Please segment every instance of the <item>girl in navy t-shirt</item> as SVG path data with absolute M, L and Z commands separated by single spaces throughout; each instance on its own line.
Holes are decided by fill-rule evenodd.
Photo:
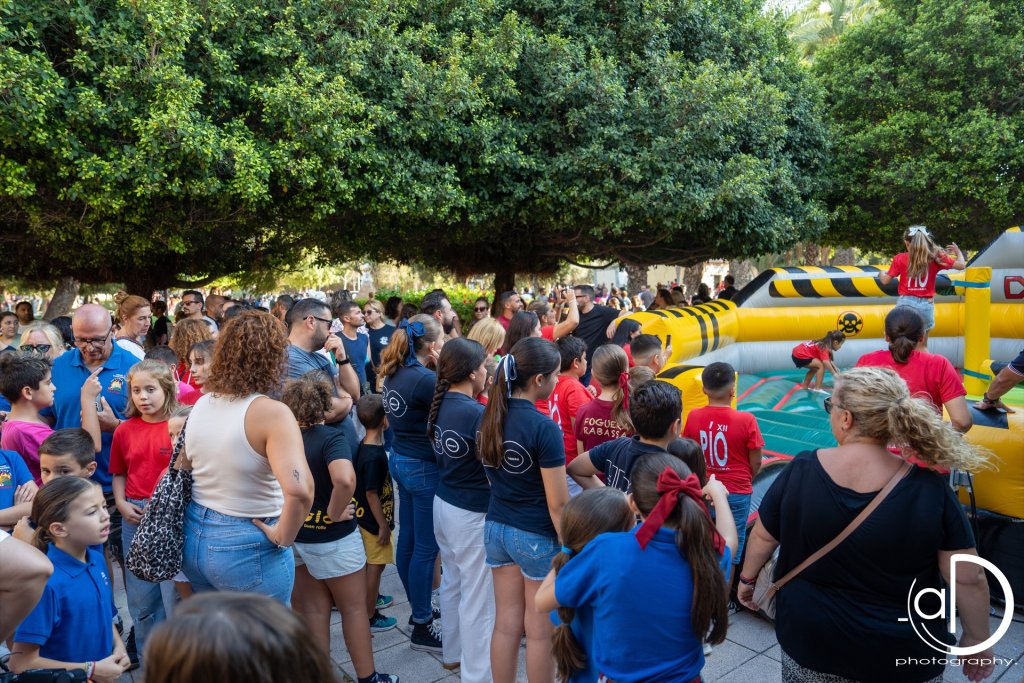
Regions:
M 382 353 L 378 376 L 382 381 L 382 394 L 389 424 L 394 436 L 389 464 L 392 477 L 398 489 L 400 530 L 396 548 L 396 565 L 411 606 L 413 623 L 412 648 L 442 654 L 440 623 L 434 623 L 431 596 L 438 547 L 433 527 L 433 502 L 438 483 L 438 468 L 427 430 L 428 416 L 434 395 L 437 374 L 430 368 L 434 366 L 444 343 L 441 325 L 431 316 L 419 314 L 404 321 L 394 333 L 388 346 Z
M 496 611 L 495 625 L 491 641 L 492 679 L 497 683 L 511 683 L 516 680 L 517 656 L 525 619 L 527 642 L 526 662 L 529 680 L 552 680 L 555 674 L 549 646 L 553 628 L 548 616 L 533 609 L 534 597 L 560 546 L 556 531 L 563 506 L 568 501 L 562 433 L 557 425 L 535 408 L 536 401 L 549 398 L 556 384 L 561 361 L 557 347 L 551 342 L 534 336 L 519 340 L 500 364 L 482 421 L 477 447 L 492 487 L 484 531 L 487 564 L 492 568 Z
M 536 596 L 537 611 L 566 607 L 593 613 L 593 628 L 590 640 L 598 673 L 617 683 L 663 682 L 684 683 L 697 682 L 704 662 L 702 641 L 719 644 L 725 638 L 728 622 L 725 572 L 737 537 L 731 514 L 719 514 L 713 525 L 702 497 L 708 494 L 718 510 L 728 510 L 727 490 L 713 478 L 703 487 L 682 461 L 663 452 L 641 456 L 632 468 L 630 506 L 645 522 L 630 533 L 601 533 L 557 573 L 551 572 Z M 658 600 L 638 600 L 637 586 L 658 586 Z
M 444 568 L 440 591 L 444 661 L 453 664 L 461 662 L 461 678 L 464 683 L 488 683 L 491 679 L 488 642 L 478 635 L 493 631 L 494 617 L 493 589 L 490 572 L 485 563 L 484 526 L 490 495 L 490 487 L 482 465 L 477 456 L 476 439 L 484 409 L 475 399 L 487 381 L 486 354 L 483 346 L 475 341 L 456 337 L 445 344 L 438 361 L 438 378 L 428 424 L 439 471 L 439 482 L 433 504 L 434 528 Z M 460 643 L 459 633 L 470 634 Z

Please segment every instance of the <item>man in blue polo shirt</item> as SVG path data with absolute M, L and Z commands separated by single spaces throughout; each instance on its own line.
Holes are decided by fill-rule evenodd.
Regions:
M 123 421 L 130 394 L 128 383 L 128 371 L 139 361 L 135 356 L 113 343 L 111 314 L 100 305 L 86 304 L 76 310 L 72 319 L 72 328 L 75 339 L 75 348 L 68 350 L 53 362 L 52 380 L 57 389 L 52 410 L 55 420 L 54 429 L 81 427 L 81 389 L 92 373 L 100 369 L 98 377 L 102 387 L 98 416 L 102 432 L 102 450 L 97 453 L 97 468 L 93 477 L 108 494 L 111 490 L 112 476 L 109 471 L 110 447 L 114 430 Z

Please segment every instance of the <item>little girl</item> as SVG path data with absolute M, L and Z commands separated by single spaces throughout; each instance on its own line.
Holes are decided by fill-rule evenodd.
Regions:
M 169 367 L 161 361 L 147 359 L 133 366 L 128 375 L 131 400 L 126 411 L 128 419 L 117 427 L 112 438 L 109 469 L 113 476 L 112 487 L 117 510 L 123 515 L 122 542 L 126 553 L 131 547 L 143 510 L 170 461 L 172 445 L 169 435 L 168 419 L 176 408 L 177 383 Z M 128 608 L 134 622 L 137 646 L 141 653 L 152 629 L 164 620 L 173 607 L 173 582 L 149 583 L 126 571 L 125 580 Z
M 562 508 L 568 500 L 563 437 L 557 424 L 534 407 L 537 401 L 551 397 L 562 360 L 555 344 L 538 337 L 526 337 L 517 342 L 502 360 L 482 420 L 478 441 L 478 452 L 491 486 L 484 530 L 486 562 L 492 570 L 496 616 L 491 642 L 491 666 L 493 683 L 514 683 L 520 642 L 525 625 L 527 678 L 531 681 L 551 681 L 554 674 L 550 652 L 551 620 L 533 608 L 535 595 L 559 548 L 557 533 Z
M 203 388 L 209 379 L 209 371 L 211 367 L 215 342 L 212 338 L 195 343 L 188 352 L 188 360 L 191 374 L 192 386 L 197 387 L 197 391 L 189 394 L 182 402 L 193 406 L 207 391 Z
M 719 644 L 725 637 L 728 624 L 725 573 L 737 539 L 732 514 L 719 514 L 713 525 L 703 499 L 706 494 L 719 510 L 729 510 L 726 488 L 712 478 L 702 491 L 696 476 L 677 458 L 662 452 L 640 456 L 632 470 L 631 507 L 645 522 L 631 533 L 605 533 L 593 540 L 555 575 L 549 575 L 537 596 L 536 608 L 544 611 L 561 607 L 593 610 L 592 648 L 598 674 L 616 683 L 636 683 L 653 680 L 683 683 L 697 681 L 704 662 L 702 640 Z M 657 586 L 657 600 L 637 600 L 636 586 Z
M 574 429 L 577 442 L 577 453 L 584 453 L 601 444 L 633 433 L 633 427 L 628 412 L 628 401 L 630 372 L 626 352 L 620 347 L 613 344 L 607 344 L 596 348 L 592 360 L 592 376 L 600 388 L 600 392 L 595 399 L 580 407 L 577 413 Z
M 14 672 L 20 673 L 30 669 L 53 668 L 85 671 L 87 677 L 99 683 L 114 683 L 131 664 L 113 621 L 116 613 L 110 580 L 103 555 L 89 547 L 105 542 L 109 533 L 109 517 L 101 489 L 91 481 L 77 477 L 62 477 L 49 482 L 33 500 L 32 517 L 36 524 L 34 544 L 47 553 L 54 570 L 36 607 L 17 629 L 9 665 Z
M 908 306 L 918 311 L 924 320 L 926 333 L 934 327 L 934 303 L 936 276 L 939 270 L 948 269 L 963 270 L 965 266 L 964 256 L 956 244 L 952 243 L 944 250 L 934 243 L 925 226 L 917 225 L 910 227 L 903 237 L 907 251 L 896 255 L 888 271 L 879 275 L 879 281 L 884 286 L 889 284 L 893 278 L 899 278 L 897 306 Z
M 823 382 L 825 370 L 829 370 L 836 377 L 839 373 L 833 362 L 833 354 L 840 349 L 845 340 L 845 335 L 839 331 L 829 331 L 822 338 L 805 342 L 798 345 L 792 350 L 791 357 L 795 366 L 800 369 L 808 368 L 802 383 L 802 389 L 806 390 L 811 388 L 811 379 L 815 378 L 815 389 L 824 390 Z
M 570 500 L 563 510 L 560 529 L 563 549 L 555 558 L 544 586 L 551 584 L 560 571 L 598 535 L 608 532 L 626 532 L 636 527 L 636 517 L 629 505 L 626 495 L 614 488 L 603 487 L 584 491 Z M 593 609 L 587 606 L 577 610 L 567 607 L 558 608 L 556 626 L 552 640 L 552 648 L 560 680 L 581 683 L 597 681 L 598 675 L 591 638 L 593 633 Z

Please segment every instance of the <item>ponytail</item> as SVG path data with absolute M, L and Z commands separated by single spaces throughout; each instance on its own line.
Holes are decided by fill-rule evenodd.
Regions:
M 602 387 L 611 387 L 617 385 L 615 396 L 611 413 L 612 418 L 625 433 L 632 433 L 634 429 L 628 410 L 629 396 L 632 390 L 631 383 L 632 372 L 628 366 L 628 359 L 624 350 L 619 346 L 612 344 L 608 344 L 598 347 L 593 353 L 593 376 Z
M 495 380 L 490 390 L 488 401 L 482 420 L 478 445 L 479 456 L 484 465 L 495 468 L 500 466 L 504 456 L 504 424 L 508 411 L 508 406 L 514 390 L 527 386 L 529 381 L 538 375 L 547 375 L 560 369 L 561 356 L 555 344 L 540 337 L 526 337 L 517 342 L 499 364 Z
M 894 361 L 899 364 L 906 364 L 909 360 L 910 355 L 915 349 L 925 333 L 924 326 L 924 320 L 916 310 L 908 306 L 897 306 L 886 315 L 885 322 L 885 334 L 889 342 L 889 351 Z
M 378 389 L 382 386 L 385 379 L 391 377 L 399 368 L 412 363 L 416 353 L 429 344 L 438 341 L 441 337 L 443 332 L 440 324 L 431 316 L 423 314 L 418 314 L 411 317 L 400 326 L 392 333 L 388 346 L 381 351 L 381 360 L 378 370 Z M 413 338 L 411 345 L 409 335 L 411 330 Z
M 592 540 L 601 533 L 630 531 L 635 525 L 635 517 L 624 494 L 613 488 L 604 487 L 585 491 L 567 502 L 563 509 L 560 524 L 560 535 L 564 544 L 561 551 L 552 559 L 552 569 L 556 576 L 564 566 Z M 573 634 L 571 626 L 576 610 L 569 607 L 560 607 L 557 611 L 561 624 L 555 628 L 552 638 L 552 653 L 556 661 L 559 679 L 566 682 L 586 666 L 586 654 Z
M 822 338 L 813 341 L 813 343 L 821 349 L 826 349 L 832 354 L 832 345 L 836 342 L 843 343 L 846 338 L 843 332 L 837 330 L 833 330 L 826 333 Z
M 904 237 L 905 241 L 908 245 L 908 261 L 906 274 L 908 278 L 922 278 L 928 274 L 929 262 L 935 258 L 936 252 L 939 248 L 932 240 L 925 226 L 916 225 L 910 227 Z
M 634 502 L 645 518 L 651 515 L 663 495 L 678 495 L 676 504 L 665 520 L 664 527 L 675 529 L 675 542 L 680 556 L 690 567 L 693 583 L 691 610 L 691 626 L 698 639 L 706 637 L 707 642 L 717 644 L 724 640 L 728 626 L 727 595 L 725 576 L 719 565 L 721 557 L 715 547 L 717 532 L 704 506 L 684 492 L 663 494 L 658 491 L 658 478 L 668 467 L 682 479 L 691 476 L 689 468 L 679 459 L 666 453 L 655 453 L 641 456 L 635 463 L 631 474 Z M 643 536 L 638 532 L 638 540 Z
M 461 337 L 456 337 L 445 344 L 439 356 L 437 366 L 437 380 L 434 393 L 429 412 L 427 434 L 430 439 L 434 439 L 435 425 L 443 398 L 453 384 L 458 384 L 469 379 L 471 374 L 479 368 L 486 358 L 486 354 L 483 346 L 479 342 Z

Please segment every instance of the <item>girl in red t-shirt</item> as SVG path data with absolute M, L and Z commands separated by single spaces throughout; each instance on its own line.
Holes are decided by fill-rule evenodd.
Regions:
M 804 390 L 811 388 L 811 379 L 815 377 L 815 388 L 822 390 L 825 369 L 827 369 L 835 376 L 839 374 L 833 362 L 833 353 L 841 348 L 846 336 L 840 331 L 829 331 L 820 339 L 807 341 L 796 346 L 792 351 L 791 357 L 795 366 L 800 369 L 808 368 L 801 385 Z
M 624 350 L 612 343 L 597 348 L 593 355 L 592 378 L 601 389 L 596 399 L 580 407 L 575 416 L 574 430 L 577 446 L 576 453 L 585 453 L 600 444 L 633 433 L 633 428 L 628 412 L 629 375 L 628 360 Z
M 954 242 L 943 249 L 934 243 L 925 226 L 917 225 L 910 227 L 903 237 L 907 251 L 896 255 L 888 271 L 879 275 L 879 281 L 883 286 L 888 285 L 894 277 L 899 279 L 897 306 L 908 306 L 918 311 L 924 320 L 926 332 L 934 327 L 934 303 L 936 276 L 939 271 L 945 269 L 963 270 L 965 266 L 963 254 Z
M 129 419 L 118 426 L 113 435 L 110 456 L 110 471 L 113 476 L 112 489 L 117 508 L 123 517 L 122 542 L 126 553 L 130 548 L 145 506 L 169 463 L 172 448 L 167 420 L 178 407 L 176 399 L 177 383 L 169 367 L 163 362 L 150 359 L 141 361 L 132 368 L 128 376 L 131 400 L 126 413 Z M 152 629 L 166 618 L 165 602 L 169 605 L 173 598 L 173 584 L 167 581 L 165 586 L 144 581 L 126 570 L 125 585 L 128 607 L 135 625 L 136 644 L 141 652 Z

